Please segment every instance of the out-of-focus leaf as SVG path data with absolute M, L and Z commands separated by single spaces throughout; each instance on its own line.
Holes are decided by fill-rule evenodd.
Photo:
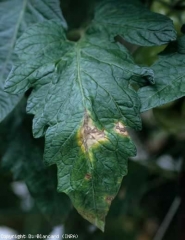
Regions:
M 185 36 L 182 36 L 178 41 L 171 44 L 159 55 L 159 59 L 153 64 L 151 68 L 152 68 L 155 74 L 155 84 L 141 88 L 139 91 L 139 96 L 141 100 L 142 105 L 141 110 L 142 112 L 150 109 L 167 103 L 175 100 L 185 95 L 185 56 Z
M 67 193 L 80 214 L 101 229 L 104 229 L 104 221 L 111 202 L 118 191 L 122 178 L 127 172 L 127 157 L 135 155 L 135 148 L 126 131 L 125 127 L 140 129 L 140 105 L 136 93 L 129 85 L 131 77 L 141 77 L 152 78 L 154 73 L 147 68 L 141 68 L 135 65 L 127 50 L 119 44 L 107 42 L 101 35 L 87 35 L 77 42 L 71 42 L 67 40 L 60 23 L 49 21 L 47 23 L 35 25 L 23 34 L 17 44 L 16 49 L 22 62 L 13 68 L 6 83 L 6 89 L 15 93 L 25 91 L 32 86 L 33 90 L 28 100 L 27 111 L 35 115 L 33 126 L 34 137 L 42 137 L 46 132 L 45 163 L 58 165 L 58 190 Z
M 9 93 L 4 92 L 3 86 L 0 82 L 0 122 L 12 111 L 15 106 L 19 101 L 21 98 L 21 96 L 8 94 Z
M 62 223 L 64 221 L 71 209 L 71 205 L 69 199 L 65 194 L 57 192 L 57 174 L 55 168 L 46 168 L 43 162 L 43 148 L 44 144 L 43 139 L 37 140 L 32 137 L 31 130 L 31 119 L 24 114 L 21 121 L 19 122 L 18 126 L 15 126 L 11 136 L 9 136 L 9 143 L 4 154 L 2 158 L 2 167 L 7 170 L 12 172 L 15 180 L 20 180 L 24 181 L 27 185 L 31 195 L 33 197 L 36 204 L 41 211 L 48 219 L 53 225 L 57 225 Z M 6 124 L 10 123 L 7 120 L 3 125 L 4 128 L 7 128 Z M 2 134 L 0 141 L 1 143 L 3 140 L 3 136 Z
M 96 30 L 107 32 L 113 37 L 120 34 L 124 39 L 131 43 L 143 46 L 149 46 L 160 45 L 165 44 L 176 39 L 176 34 L 175 30 L 173 26 L 173 22 L 167 17 L 160 14 L 155 13 L 151 12 L 146 8 L 137 0 L 104 0 L 102 1 L 100 0 L 96 7 L 95 16 L 93 20 L 93 24 L 88 31 L 98 31 Z
M 16 95 L 11 95 L 3 91 L 3 85 L 6 78 L 13 64 L 17 60 L 17 56 L 13 52 L 15 43 L 17 39 L 24 30 L 31 24 L 39 22 L 50 19 L 59 19 L 65 28 L 66 24 L 59 7 L 59 1 L 55 0 L 4 0 L 0 2 L 0 122 L 4 119 L 9 112 L 11 112 L 14 107 L 18 102 L 22 96 Z
M 168 106 L 169 105 L 166 105 L 162 107 L 153 109 L 153 111 L 155 118 L 164 129 L 168 132 L 175 134 L 180 134 L 184 132 L 185 131 L 185 127 L 184 123 L 185 121 L 185 106 L 184 99 L 180 99 L 177 101 L 173 102 L 173 104 Z

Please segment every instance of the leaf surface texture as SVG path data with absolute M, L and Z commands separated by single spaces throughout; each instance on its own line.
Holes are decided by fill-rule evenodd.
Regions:
M 165 16 L 149 11 L 146 7 L 137 0 L 123 0 L 107 0 L 101 1 L 96 5 L 95 14 L 92 25 L 89 30 L 91 32 L 99 30 L 101 32 L 109 33 L 109 37 L 114 37 L 117 35 L 121 35 L 126 41 L 142 46 L 150 46 L 167 44 L 167 43 L 176 39 L 176 33 L 173 24 L 172 20 Z
M 163 105 L 167 103 L 175 100 L 185 95 L 185 73 L 184 69 L 185 63 L 185 36 L 182 36 L 175 42 L 171 44 L 159 55 L 159 59 L 153 64 L 151 68 L 152 68 L 155 74 L 155 84 L 144 87 L 139 90 L 139 98 L 140 96 L 142 106 L 141 109 L 142 112 L 150 109 L 156 107 Z
M 17 61 L 17 57 L 14 52 L 15 43 L 18 38 L 25 29 L 32 24 L 43 21 L 47 19 L 57 19 L 61 21 L 65 28 L 66 24 L 59 7 L 59 2 L 56 0 L 38 0 L 4 0 L 0 2 L 0 121 L 2 121 L 12 110 L 19 101 L 22 96 L 16 95 L 11 95 L 3 91 L 3 87 L 4 81 L 9 73 L 13 63 Z

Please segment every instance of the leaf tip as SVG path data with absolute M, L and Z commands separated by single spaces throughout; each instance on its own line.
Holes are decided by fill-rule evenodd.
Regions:
M 75 207 L 79 214 L 85 219 L 95 226 L 103 232 L 104 232 L 105 228 L 105 215 L 107 214 L 96 214 L 91 211 L 87 211 L 81 208 L 77 208 Z

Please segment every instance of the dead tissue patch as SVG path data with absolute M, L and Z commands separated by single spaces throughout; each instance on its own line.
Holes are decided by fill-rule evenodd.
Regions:
M 87 180 L 90 180 L 92 177 L 93 176 L 89 173 L 88 172 L 85 176 L 86 181 Z
M 85 146 L 85 151 L 88 151 L 93 145 L 98 143 L 100 141 L 105 141 L 107 140 L 105 136 L 105 131 L 103 130 L 99 130 L 93 123 L 92 119 L 86 114 L 84 119 L 84 123 L 82 128 L 81 131 L 81 136 L 83 140 L 82 141 L 84 148 Z
M 119 122 L 115 124 L 115 131 L 120 134 L 126 136 L 128 136 L 128 133 L 125 126 L 120 122 Z

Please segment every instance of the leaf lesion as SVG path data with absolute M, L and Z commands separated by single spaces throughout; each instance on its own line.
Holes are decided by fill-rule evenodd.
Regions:
M 84 148 L 85 152 L 89 152 L 89 149 L 92 148 L 93 145 L 100 141 L 107 141 L 105 134 L 105 130 L 101 130 L 96 127 L 92 120 L 87 112 L 85 112 L 83 125 L 81 130 L 82 144 Z
M 104 129 L 99 129 L 95 124 L 90 116 L 90 114 L 86 112 L 85 112 L 83 121 L 83 125 L 81 127 L 79 131 L 78 137 L 78 141 L 81 148 L 84 153 L 89 155 L 89 159 L 90 157 L 91 159 L 92 155 L 91 149 L 96 146 L 97 147 L 103 143 L 110 141 L 107 135 L 109 131 L 108 132 Z M 129 135 L 125 125 L 121 122 L 119 121 L 112 126 L 112 129 L 114 133 L 121 135 L 124 137 L 129 137 Z
M 129 136 L 128 132 L 127 131 L 125 126 L 120 122 L 119 122 L 115 124 L 115 132 L 117 132 L 117 133 L 122 135 L 125 136 Z

